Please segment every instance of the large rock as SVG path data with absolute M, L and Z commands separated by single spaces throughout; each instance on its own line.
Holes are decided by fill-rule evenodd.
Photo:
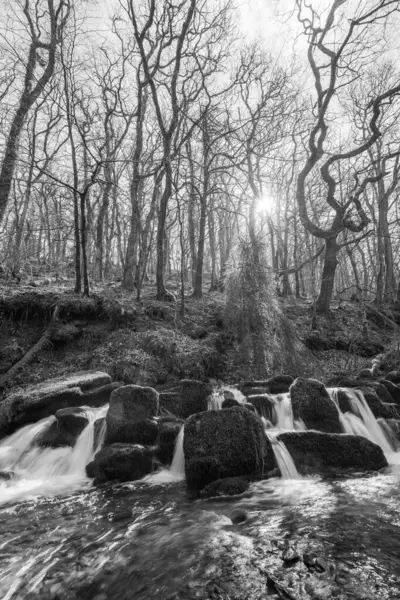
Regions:
M 93 462 L 88 465 L 86 471 L 88 476 L 95 477 L 95 483 L 103 483 L 110 480 L 127 481 L 131 481 L 139 479 L 152 471 L 153 465 L 153 456 L 151 450 L 140 445 L 120 444 L 112 444 L 102 448 L 96 455 Z
M 299 472 L 305 474 L 320 473 L 332 474 L 339 471 L 364 471 L 377 470 L 389 466 L 381 448 L 364 437 L 344 434 L 330 434 L 313 431 L 301 432 L 286 432 L 279 435 L 277 439 L 285 444 L 294 461 L 295 465 Z
M 314 429 L 326 432 L 335 433 L 340 433 L 341 429 L 338 411 L 334 403 L 331 399 L 324 385 L 319 381 L 312 379 L 297 378 L 290 388 L 290 394 L 292 403 L 293 415 L 295 420 L 302 419 L 308 429 Z
M 36 445 L 47 447 L 51 447 L 74 446 L 79 436 L 83 430 L 89 423 L 88 413 L 84 408 L 73 408 L 61 409 L 56 412 L 56 421 L 51 424 L 49 428 L 40 435 L 35 441 Z
M 195 380 L 188 379 L 180 381 L 181 405 L 181 416 L 185 419 L 196 413 L 207 411 L 208 407 L 208 399 L 212 391 L 212 387 L 207 383 Z
M 12 393 L 0 405 L 0 437 L 11 433 L 23 425 L 35 422 L 43 418 L 53 415 L 60 409 L 85 405 L 90 405 L 90 391 L 110 383 L 112 378 L 106 373 L 95 371 L 86 371 L 49 380 Z M 89 392 L 88 398 L 86 392 Z
M 134 385 L 126 385 L 115 390 L 111 393 L 109 408 L 106 418 L 107 427 L 106 444 L 121 443 L 143 444 L 148 445 L 154 444 L 158 435 L 158 427 L 157 422 L 153 419 L 158 415 L 159 409 L 159 399 L 158 394 L 153 388 Z
M 121 382 L 113 382 L 90 391 L 85 394 L 85 405 L 92 407 L 100 407 L 108 403 L 110 399 L 112 392 L 117 389 L 125 385 Z
M 235 407 L 221 411 L 208 411 L 191 416 L 185 424 L 184 437 L 184 445 L 186 480 L 189 486 L 199 490 L 216 479 L 245 475 L 250 477 L 261 475 L 271 470 L 274 466 L 274 457 L 271 445 L 265 434 L 261 419 L 247 409 Z

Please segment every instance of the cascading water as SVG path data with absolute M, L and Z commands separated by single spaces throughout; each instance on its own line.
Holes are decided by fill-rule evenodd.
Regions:
M 360 435 L 379 445 L 382 449 L 386 456 L 394 454 L 395 449 L 390 438 L 385 430 L 374 416 L 365 399 L 363 393 L 359 390 L 349 388 L 344 390 L 348 398 L 352 412 L 347 411 L 343 413 L 340 408 L 338 398 L 338 393 L 342 388 L 333 388 L 328 390 L 330 396 L 338 409 L 340 422 L 344 432 L 353 435 Z
M 95 451 L 93 447 L 94 423 L 96 419 L 105 415 L 108 409 L 108 405 L 97 409 L 86 408 L 89 423 L 80 434 L 74 447 L 44 448 L 35 445 L 35 441 L 39 435 L 48 429 L 54 421 L 55 417 L 46 418 L 32 425 L 28 425 L 0 442 L 0 470 L 3 474 L 7 474 L 9 478 L 5 479 L 0 478 L 0 505 L 25 498 L 35 497 L 43 495 L 52 495 L 74 489 L 89 481 L 85 473 L 85 467 L 93 458 Z

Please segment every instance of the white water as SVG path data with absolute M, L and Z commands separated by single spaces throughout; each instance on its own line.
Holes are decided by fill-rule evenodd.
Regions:
M 395 448 L 387 434 L 373 414 L 366 401 L 361 391 L 348 388 L 344 390 L 348 396 L 352 412 L 342 412 L 337 398 L 340 388 L 333 388 L 328 391 L 338 410 L 340 423 L 344 432 L 353 435 L 360 435 L 379 445 L 388 459 L 395 452 Z
M 297 470 L 294 462 L 285 444 L 277 439 L 278 432 L 272 432 L 269 430 L 266 436 L 269 438 L 275 458 L 283 479 L 292 479 L 299 478 L 299 474 Z
M 35 424 L 26 426 L 0 442 L 0 471 L 13 473 L 12 477 L 8 480 L 0 480 L 0 505 L 20 500 L 33 498 L 44 495 L 46 496 L 76 489 L 89 481 L 85 473 L 85 467 L 92 459 L 95 452 L 93 444 L 94 421 L 107 413 L 108 405 L 97 409 L 87 409 L 89 423 L 81 433 L 74 447 L 44 448 L 35 445 L 35 438 L 54 423 L 55 417 L 46 418 Z

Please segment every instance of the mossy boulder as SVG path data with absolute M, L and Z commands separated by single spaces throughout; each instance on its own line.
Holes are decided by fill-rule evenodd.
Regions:
M 175 448 L 175 443 L 181 428 L 183 425 L 183 421 L 173 417 L 160 417 L 159 420 L 158 437 L 156 442 L 157 446 L 156 456 L 164 464 L 170 464 L 172 461 Z
M 181 408 L 181 416 L 185 419 L 196 413 L 207 411 L 208 407 L 208 401 L 209 397 L 212 392 L 212 387 L 207 383 L 191 379 L 185 379 L 180 382 Z
M 301 432 L 286 432 L 279 435 L 277 439 L 285 444 L 294 461 L 297 470 L 303 474 L 311 474 L 315 473 L 330 474 L 346 471 L 365 471 L 378 470 L 389 465 L 380 446 L 361 436 L 342 434 L 333 434 L 314 431 Z
M 203 498 L 239 495 L 247 491 L 249 484 L 249 480 L 244 478 L 232 477 L 231 478 L 219 479 L 205 486 L 205 488 L 201 490 L 200 495 Z
M 335 404 L 331 399 L 323 383 L 313 379 L 297 378 L 290 388 L 290 394 L 292 403 L 293 415 L 295 420 L 302 419 L 308 429 L 314 429 L 325 432 L 336 433 L 341 432 L 341 427 L 339 419 L 339 414 Z
M 235 407 L 226 410 L 202 412 L 191 416 L 185 424 L 184 437 L 184 445 L 186 480 L 189 486 L 196 489 L 201 489 L 216 479 L 241 476 L 259 476 L 274 468 L 274 457 L 271 445 L 265 434 L 263 426 L 259 417 L 244 408 Z
M 122 444 L 116 443 L 104 447 L 97 453 L 94 459 L 93 464 L 89 463 L 86 473 L 90 476 L 94 476 L 96 484 L 114 480 L 123 481 L 133 481 L 141 478 L 152 471 L 153 467 L 153 455 L 151 450 L 141 445 Z
M 150 445 L 155 443 L 158 435 L 158 427 L 157 422 L 153 419 L 158 415 L 159 409 L 159 399 L 158 394 L 153 388 L 134 385 L 128 385 L 120 387 L 112 392 L 110 399 L 109 409 L 106 416 L 107 431 L 105 443 L 108 445 L 115 443 L 122 443 L 143 444 Z
M 90 405 L 90 392 L 111 382 L 111 377 L 106 373 L 98 371 L 86 371 L 64 376 L 45 381 L 14 392 L 5 398 L 0 405 L 0 438 L 11 433 L 23 425 L 35 422 L 43 418 L 53 415 L 60 409 L 85 405 Z

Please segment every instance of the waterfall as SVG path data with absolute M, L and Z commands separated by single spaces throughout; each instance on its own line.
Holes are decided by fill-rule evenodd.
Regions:
M 338 410 L 340 423 L 344 432 L 353 435 L 360 435 L 366 438 L 380 446 L 386 455 L 393 453 L 395 450 L 390 439 L 386 434 L 385 430 L 375 418 L 364 397 L 363 393 L 359 390 L 349 388 L 343 389 L 347 394 L 352 412 L 347 411 L 343 413 L 340 408 L 338 400 L 338 393 L 341 388 L 333 388 L 328 391 Z
M 184 432 L 184 427 L 183 424 L 175 441 L 174 452 L 172 462 L 169 468 L 164 468 L 143 478 L 143 480 L 152 485 L 176 482 L 185 480 L 185 461 L 183 448 Z
M 94 455 L 93 444 L 94 421 L 105 414 L 109 405 L 97 409 L 87 408 L 86 413 L 89 419 L 89 423 L 80 434 L 73 448 L 67 447 L 52 448 L 36 446 L 35 441 L 39 435 L 51 426 L 56 417 L 50 417 L 31 425 L 26 426 L 0 442 L 0 471 L 7 472 L 12 476 L 6 480 L 0 479 L 0 505 L 26 498 L 36 497 L 42 495 L 50 495 L 74 489 L 89 481 L 85 473 L 85 467 L 92 459 Z
M 265 432 L 270 442 L 278 466 L 281 473 L 281 478 L 288 479 L 298 478 L 299 475 L 293 460 L 285 444 L 277 439 L 277 437 L 282 430 L 272 429 L 269 421 L 263 417 L 261 417 L 264 426 Z
M 211 393 L 208 399 L 208 410 L 221 410 L 223 401 L 224 401 L 224 397 L 222 393 L 219 391 L 215 391 Z

